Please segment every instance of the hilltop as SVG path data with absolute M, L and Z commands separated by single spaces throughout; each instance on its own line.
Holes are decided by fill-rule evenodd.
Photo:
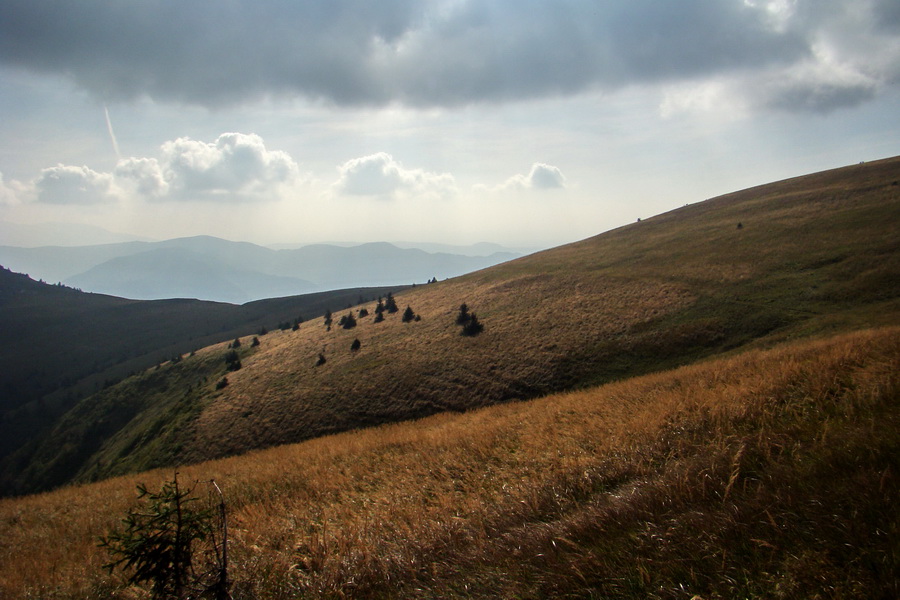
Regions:
M 447 281 L 414 288 L 396 296 L 400 311 L 375 324 L 373 301 L 335 314 L 330 331 L 321 319 L 305 322 L 298 330 L 270 333 L 257 347 L 242 339 L 239 371 L 226 371 L 226 344 L 215 345 L 114 386 L 75 406 L 52 431 L 17 456 L 17 481 L 27 490 L 62 484 L 61 476 L 82 482 L 143 468 L 211 459 L 368 426 L 423 417 L 444 411 L 461 411 L 629 378 L 747 349 L 768 347 L 789 340 L 896 323 L 900 306 L 900 157 L 777 182 L 701 202 L 591 238 Z M 478 315 L 485 332 L 473 337 L 462 336 L 455 320 L 462 302 Z M 350 311 L 357 327 L 343 330 L 336 322 Z M 400 316 L 407 304 L 420 320 L 403 323 Z

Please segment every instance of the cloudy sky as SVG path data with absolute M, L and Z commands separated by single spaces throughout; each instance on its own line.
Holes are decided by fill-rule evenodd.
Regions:
M 545 247 L 572 241 L 688 203 L 785 177 L 900 154 L 900 1 L 887 0 L 150 0 L 2 0 L 0 14 L 0 220 L 17 223 L 77 222 L 159 239 L 202 234 L 261 243 L 336 241 L 428 241 L 464 244 L 487 240 L 513 246 Z

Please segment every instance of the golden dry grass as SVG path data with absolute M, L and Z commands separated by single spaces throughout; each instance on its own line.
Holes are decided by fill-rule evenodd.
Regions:
M 601 235 L 449 281 L 415 288 L 398 297 L 401 311 L 408 303 L 422 318 L 422 322 L 402 324 L 398 313 L 375 325 L 373 315 L 360 319 L 356 329 L 326 331 L 320 320 L 305 323 L 299 331 L 267 336 L 260 351 L 229 379 L 232 384 L 207 405 L 182 456 L 186 462 L 213 458 L 344 430 L 526 398 L 671 367 L 770 337 L 776 339 L 895 323 L 900 310 L 900 186 L 900 157 L 762 186 L 687 207 Z M 477 338 L 462 338 L 454 321 L 457 309 L 465 301 L 487 327 Z M 318 353 L 326 355 L 327 364 L 314 368 Z M 356 337 L 362 342 L 359 353 L 348 350 Z
M 181 480 L 215 478 L 226 491 L 231 511 L 235 590 L 237 598 L 356 597 L 692 597 L 897 597 L 900 556 L 896 552 L 900 464 L 900 329 L 890 328 L 744 354 L 588 390 L 337 435 L 182 469 Z M 0 598 L 68 598 L 133 597 L 99 568 L 104 559 L 94 543 L 132 502 L 135 481 L 157 484 L 172 473 L 161 471 L 0 503 Z

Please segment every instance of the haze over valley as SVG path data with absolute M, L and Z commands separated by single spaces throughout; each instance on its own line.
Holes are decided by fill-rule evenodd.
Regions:
M 408 285 L 457 276 L 515 258 L 520 255 L 489 244 L 467 248 L 446 247 L 451 250 L 475 253 L 471 256 L 444 252 L 426 252 L 415 247 L 401 248 L 386 242 L 343 246 L 322 244 L 275 250 L 248 243 L 231 242 L 206 236 L 155 242 L 130 242 L 71 247 L 51 246 L 32 248 L 0 246 L 0 263 L 10 269 L 53 283 L 60 283 L 86 291 L 136 299 L 194 298 L 241 304 L 255 300 L 347 288 Z M 490 254 L 477 255 L 487 249 Z

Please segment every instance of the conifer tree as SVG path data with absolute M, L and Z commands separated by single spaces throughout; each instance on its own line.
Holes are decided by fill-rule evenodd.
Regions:
M 386 301 L 385 308 L 388 312 L 392 314 L 398 312 L 399 310 L 397 306 L 396 302 L 391 293 L 389 291 Z
M 473 336 L 477 335 L 483 331 L 484 327 L 478 320 L 476 314 L 472 312 L 468 321 L 463 326 L 461 334 L 465 336 Z
M 405 310 L 402 316 L 402 322 L 407 323 L 413 321 L 416 315 L 415 314 L 409 305 L 408 305 Z
M 465 325 L 471 318 L 470 314 L 469 314 L 467 305 L 465 303 L 460 304 L 459 313 L 456 320 L 456 324 L 461 325 Z

